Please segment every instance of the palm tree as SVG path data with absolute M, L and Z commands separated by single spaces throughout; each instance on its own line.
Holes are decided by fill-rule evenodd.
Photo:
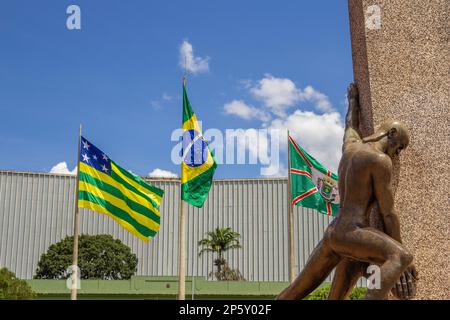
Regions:
M 226 251 L 233 249 L 237 249 L 241 248 L 239 241 L 240 234 L 234 231 L 230 228 L 221 228 L 217 227 L 214 231 L 209 231 L 207 234 L 207 238 L 201 240 L 197 243 L 202 247 L 199 253 L 199 256 L 205 252 L 210 252 L 217 253 L 218 255 L 217 259 L 214 260 L 214 264 L 218 269 L 218 274 L 220 275 L 222 271 L 222 267 L 226 265 L 226 262 L 223 256 Z

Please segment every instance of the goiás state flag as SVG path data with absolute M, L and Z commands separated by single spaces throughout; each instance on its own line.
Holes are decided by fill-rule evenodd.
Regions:
M 147 183 L 137 176 L 124 169 L 118 165 L 103 152 L 83 137 L 81 137 L 78 185 L 79 190 L 78 195 L 78 208 L 86 208 L 109 216 L 131 233 L 144 241 L 148 241 L 150 237 L 154 237 L 160 227 L 160 215 L 159 208 L 164 192 L 164 191 Z
M 181 186 L 181 199 L 196 207 L 202 207 L 207 197 L 212 184 L 213 176 L 217 166 L 214 156 L 208 146 L 208 144 L 203 136 L 197 119 L 190 104 L 186 91 L 185 83 L 183 83 L 183 110 L 182 123 L 183 135 L 182 139 Z
M 334 216 L 338 215 L 339 207 L 338 176 L 330 171 L 310 155 L 289 136 L 290 160 L 290 177 L 291 183 L 292 205 L 296 205 L 314 209 L 323 214 Z

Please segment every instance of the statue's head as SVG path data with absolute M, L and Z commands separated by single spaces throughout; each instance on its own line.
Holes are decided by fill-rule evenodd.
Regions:
M 383 144 L 384 148 L 384 152 L 392 158 L 397 155 L 408 146 L 409 142 L 409 133 L 407 127 L 402 123 L 398 121 L 388 120 L 383 123 L 376 131 L 374 134 L 363 139 L 363 142 L 379 142 Z

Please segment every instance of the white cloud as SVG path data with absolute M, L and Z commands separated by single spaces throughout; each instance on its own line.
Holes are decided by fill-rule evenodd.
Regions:
M 156 168 L 148 174 L 149 177 L 164 178 L 177 178 L 178 176 L 178 175 L 170 171 L 164 170 L 157 168 Z
M 253 85 L 253 81 L 249 79 L 243 79 L 239 81 L 240 86 L 241 86 L 245 89 L 250 89 Z
M 284 116 L 287 108 L 292 106 L 300 100 L 300 92 L 296 87 L 295 83 L 288 79 L 276 78 L 271 75 L 266 75 L 264 78 L 258 81 L 257 85 L 250 88 L 250 91 L 255 98 L 259 100 L 275 114 L 279 116 Z
M 77 171 L 77 167 L 76 167 L 71 171 L 69 170 L 66 162 L 64 161 L 57 164 L 51 168 L 50 173 L 59 174 L 71 174 L 75 175 Z
M 266 169 L 268 173 L 269 172 L 273 172 L 273 174 L 269 174 L 261 175 L 262 177 L 267 178 L 283 177 L 287 177 L 287 170 L 288 170 L 284 163 L 280 162 L 278 164 L 274 164 L 270 166 Z
M 287 141 L 286 130 L 290 130 L 291 136 L 309 153 L 321 163 L 334 172 L 338 171 L 337 170 L 341 154 L 342 139 L 344 132 L 344 128 L 342 123 L 340 114 L 336 112 L 321 114 L 317 114 L 313 112 L 298 110 L 282 120 L 281 118 L 273 120 L 268 128 L 276 129 L 280 129 L 280 142 Z M 286 143 L 284 143 L 282 148 L 286 149 Z
M 243 133 L 238 136 L 242 139 L 237 139 L 237 147 L 243 148 L 249 152 L 249 161 L 246 163 L 260 163 L 266 173 L 264 176 L 286 176 L 286 166 L 282 161 L 283 157 L 286 157 L 287 149 L 287 130 L 289 130 L 292 137 L 309 153 L 321 163 L 332 171 L 336 173 L 341 156 L 341 149 L 344 130 L 340 114 L 336 112 L 322 114 L 306 111 L 297 110 L 284 118 L 277 118 L 268 123 L 264 130 L 254 128 L 243 130 Z M 279 158 L 275 156 L 280 150 L 284 155 Z M 272 144 L 279 142 L 279 149 Z M 276 140 L 270 135 L 278 135 Z
M 288 129 L 293 137 L 303 148 L 320 162 L 336 173 L 341 155 L 342 138 L 344 133 L 344 129 L 340 114 L 334 110 L 328 96 L 309 85 L 303 89 L 298 87 L 292 80 L 285 78 L 278 78 L 268 74 L 256 82 L 246 80 L 240 82 L 244 89 L 249 90 L 253 97 L 263 103 L 260 108 L 253 107 L 241 100 L 235 100 L 224 105 L 225 113 L 236 115 L 244 119 L 257 119 L 261 121 L 261 127 L 270 131 L 277 135 L 280 143 L 280 149 L 285 153 L 287 152 L 286 133 Z M 259 137 L 258 143 L 251 143 L 245 146 L 251 155 L 258 158 L 261 163 L 261 156 L 267 154 L 269 143 L 268 138 Z M 274 165 L 270 164 L 267 171 L 274 172 L 274 176 L 286 176 L 286 168 L 284 164 L 276 161 Z M 295 107 L 302 102 L 311 104 L 315 111 L 304 111 L 299 109 L 291 113 L 290 109 Z
M 307 86 L 303 91 L 302 96 L 303 100 L 313 102 L 317 110 L 323 112 L 329 112 L 333 111 L 333 108 L 331 103 L 326 95 L 316 90 L 311 86 Z
M 155 110 L 159 110 L 168 102 L 172 101 L 173 97 L 168 94 L 164 92 L 161 97 L 160 99 L 155 99 L 150 101 L 150 106 Z
M 151 107 L 155 110 L 157 110 L 161 109 L 161 105 L 159 101 L 155 100 L 154 100 L 150 101 L 150 103 Z
M 260 159 L 266 155 L 269 146 L 269 142 L 267 136 L 261 132 L 253 128 L 242 130 L 236 130 L 235 133 L 237 137 L 236 141 L 237 143 L 237 148 L 245 149 L 249 151 L 249 163 L 256 163 Z M 238 158 L 238 164 L 240 161 Z
M 209 62 L 210 58 L 208 57 L 201 58 L 195 56 L 192 44 L 185 39 L 180 46 L 179 55 L 179 66 L 184 70 L 185 68 L 190 72 L 194 74 L 209 71 Z
M 163 93 L 162 98 L 163 100 L 167 101 L 171 101 L 172 99 L 172 97 L 166 93 Z
M 263 121 L 268 121 L 270 118 L 269 114 L 262 110 L 246 104 L 243 100 L 234 100 L 224 105 L 224 110 L 226 114 L 230 114 L 235 115 L 246 120 L 257 119 Z
M 311 102 L 316 110 L 320 112 L 329 112 L 333 111 L 333 107 L 327 96 L 311 86 L 308 86 L 303 89 L 297 87 L 293 81 L 287 78 L 277 78 L 269 74 L 267 74 L 253 86 L 249 85 L 249 82 L 245 82 L 245 87 L 249 89 L 254 98 L 262 102 L 264 106 L 268 108 L 273 113 L 278 116 L 282 117 L 286 116 L 287 110 L 300 102 Z

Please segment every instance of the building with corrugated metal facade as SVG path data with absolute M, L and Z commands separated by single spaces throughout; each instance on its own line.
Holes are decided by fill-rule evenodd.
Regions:
M 200 276 L 207 277 L 213 269 L 213 256 L 209 254 L 198 256 L 198 241 L 206 236 L 207 232 L 217 227 L 230 227 L 241 235 L 241 249 L 229 251 L 225 257 L 232 268 L 238 268 L 248 281 L 288 281 L 287 193 L 287 179 L 280 178 L 270 179 L 245 179 L 215 180 L 207 201 L 202 209 L 189 206 L 186 214 L 187 224 L 186 228 L 187 242 L 186 246 L 187 268 L 186 276 Z M 73 233 L 74 196 L 76 179 L 73 175 L 0 171 L 0 266 L 8 268 L 21 278 L 31 279 L 35 273 L 39 258 L 50 245 Z M 137 256 L 139 261 L 137 275 L 154 276 L 177 276 L 179 192 L 179 179 L 145 179 L 150 183 L 164 190 L 165 194 L 161 206 L 161 227 L 156 237 L 145 243 L 127 232 L 108 216 L 83 209 L 80 212 L 80 233 L 95 234 L 111 234 L 125 243 Z M 320 240 L 331 218 L 306 208 L 294 207 L 295 247 L 295 269 L 300 270 L 315 246 Z

